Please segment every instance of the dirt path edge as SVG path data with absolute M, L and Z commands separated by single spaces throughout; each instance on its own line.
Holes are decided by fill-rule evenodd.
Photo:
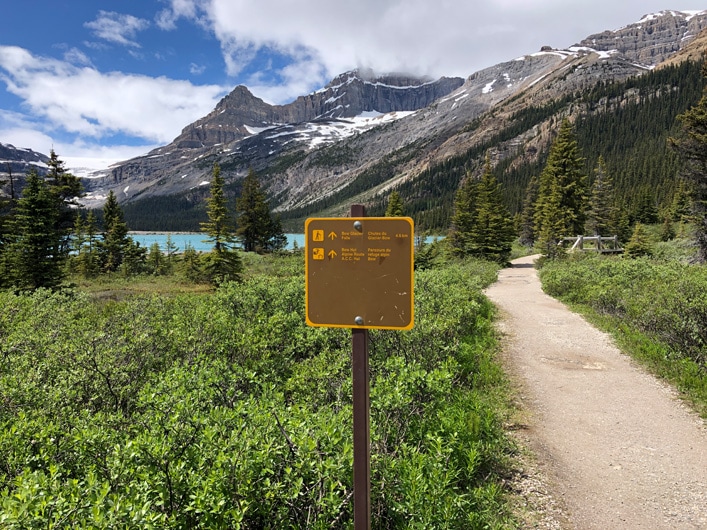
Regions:
M 504 345 L 503 362 L 516 388 L 522 416 L 512 434 L 527 451 L 522 456 L 523 465 L 512 485 L 527 502 L 526 524 L 531 528 L 592 529 L 707 529 L 707 430 L 703 421 L 680 401 L 672 389 L 645 372 L 617 349 L 609 336 L 597 330 L 558 301 L 543 293 L 533 263 L 537 255 L 514 260 L 511 267 L 500 271 L 498 281 L 484 292 L 500 311 L 498 326 Z

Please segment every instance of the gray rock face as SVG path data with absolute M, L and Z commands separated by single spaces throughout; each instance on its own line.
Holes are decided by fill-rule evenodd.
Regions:
M 255 96 L 244 86 L 238 86 L 228 95 L 224 97 L 210 114 L 185 128 L 172 144 L 178 148 L 193 148 L 210 147 L 235 141 L 251 135 L 260 129 L 277 125 L 306 122 L 326 118 L 338 118 L 353 117 L 365 112 L 387 113 L 397 111 L 414 111 L 425 107 L 459 87 L 464 81 L 460 78 L 442 78 L 433 82 L 427 80 L 401 76 L 388 76 L 377 78 L 370 72 L 354 71 L 338 76 L 323 89 L 306 96 L 300 96 L 293 102 L 286 105 L 269 105 Z
M 588 47 L 600 51 L 609 51 L 616 50 L 621 56 L 647 66 L 656 66 L 678 51 L 693 38 L 707 27 L 707 10 L 700 13 L 671 11 L 664 11 L 654 15 L 647 15 L 637 23 L 615 31 L 606 31 L 588 37 L 577 45 Z
M 17 148 L 10 144 L 4 144 L 0 143 L 0 172 L 7 174 L 9 169 L 14 174 L 25 173 L 30 169 L 34 167 L 40 174 L 44 174 L 47 168 L 48 156 L 34 151 L 30 149 L 25 149 Z
M 32 169 L 36 170 L 38 174 L 43 175 L 47 173 L 49 157 L 43 154 L 34 151 L 30 149 L 17 148 L 10 144 L 4 144 L 0 143 L 0 196 L 4 196 L 8 197 L 14 193 L 17 197 L 21 189 L 24 185 L 26 174 Z

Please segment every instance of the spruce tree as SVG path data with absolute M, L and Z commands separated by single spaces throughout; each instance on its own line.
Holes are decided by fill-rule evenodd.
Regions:
M 491 169 L 490 162 L 487 157 L 482 177 L 477 181 L 468 177 L 456 194 L 455 208 L 450 231 L 450 240 L 453 253 L 461 257 L 472 256 L 504 263 L 508 258 L 515 235 L 512 217 L 504 205 L 501 187 Z
M 451 219 L 451 224 L 449 234 L 449 239 L 452 252 L 455 256 L 464 257 L 470 254 L 471 250 L 471 233 L 476 214 L 476 191 L 477 183 L 469 174 L 462 183 L 455 195 L 454 206 L 454 212 Z
M 702 96 L 697 104 L 682 114 L 678 118 L 682 125 L 682 136 L 675 138 L 671 138 L 670 143 L 686 163 L 682 175 L 692 183 L 693 195 L 693 207 L 695 216 L 698 253 L 697 259 L 702 263 L 707 263 L 707 84 L 705 84 Z M 707 60 L 702 67 L 703 78 L 707 81 Z
M 586 177 L 583 172 L 583 159 L 580 155 L 576 138 L 569 120 L 565 119 L 562 123 L 558 135 L 551 148 L 546 165 L 540 176 L 538 196 L 534 214 L 534 230 L 537 235 L 539 250 L 549 256 L 555 256 L 558 252 L 558 244 L 563 237 L 582 235 L 586 217 L 585 213 Z
M 669 215 L 666 215 L 664 219 L 663 223 L 661 227 L 660 236 L 661 241 L 665 242 L 673 240 L 676 236 L 676 232 L 670 217 Z
M 386 217 L 401 217 L 405 216 L 403 203 L 399 193 L 393 190 L 389 196 L 387 208 L 385 214 Z
M 128 227 L 124 220 L 123 212 L 117 202 L 115 195 L 111 189 L 103 208 L 104 225 L 102 237 L 103 239 L 100 245 L 103 271 L 114 272 L 121 266 L 130 242 L 128 235 Z
M 242 263 L 240 257 L 233 247 L 235 243 L 231 218 L 227 206 L 223 188 L 224 182 L 219 165 L 215 164 L 213 168 L 213 175 L 211 183 L 210 196 L 207 200 L 207 206 L 208 222 L 201 223 L 201 229 L 209 236 L 209 240 L 213 245 L 212 251 L 203 258 L 204 273 L 208 280 L 217 285 L 226 281 L 239 280 L 242 269 Z
M 670 207 L 670 215 L 673 222 L 686 223 L 691 221 L 693 208 L 691 194 L 688 183 L 683 178 L 679 178 L 675 192 Z
M 270 214 L 268 203 L 255 173 L 251 168 L 243 182 L 240 197 L 236 199 L 237 226 L 236 235 L 245 251 L 250 252 L 256 251 L 260 252 L 272 250 L 282 247 L 284 236 L 281 224 L 278 219 L 273 220 Z
M 562 207 L 562 193 L 560 184 L 556 181 L 552 181 L 544 197 L 544 212 L 543 219 L 537 234 L 536 248 L 547 257 L 553 259 L 559 257 L 565 253 L 563 248 L 560 244 L 566 232 L 566 224 Z
M 231 248 L 235 242 L 233 233 L 234 229 L 231 215 L 227 207 L 227 202 L 224 193 L 224 180 L 221 174 L 220 166 L 216 163 L 213 168 L 212 178 L 210 188 L 210 195 L 206 202 L 208 221 L 200 223 L 201 231 L 208 235 L 208 242 L 213 243 L 213 251 L 218 252 Z
M 55 196 L 34 169 L 28 173 L 26 185 L 19 200 L 17 201 L 13 218 L 8 222 L 8 232 L 1 267 L 0 280 L 4 287 L 13 287 L 23 290 L 43 287 L 50 288 L 58 286 L 64 278 L 63 265 L 66 255 L 57 252 L 63 235 L 56 229 L 59 213 Z
M 271 252 L 279 251 L 285 249 L 287 246 L 288 241 L 283 229 L 280 215 L 279 214 L 274 217 L 271 216 L 269 234 L 265 243 L 265 247 L 266 251 Z
M 516 236 L 511 216 L 504 204 L 501 186 L 492 171 L 489 160 L 487 158 L 483 175 L 476 186 L 476 206 L 469 239 L 469 250 L 471 255 L 501 263 L 505 263 L 510 255 L 512 243 Z
M 48 164 L 48 170 L 45 179 L 51 191 L 55 198 L 58 215 L 56 222 L 56 229 L 61 236 L 58 252 L 65 253 L 69 252 L 70 239 L 79 205 L 78 200 L 81 196 L 83 191 L 80 179 L 67 171 L 63 162 L 51 148 Z
M 73 246 L 74 255 L 72 259 L 76 264 L 75 270 L 84 277 L 89 278 L 98 274 L 100 268 L 96 242 L 97 231 L 95 214 L 91 209 L 85 218 L 81 215 L 77 214 L 73 232 Z
M 534 245 L 536 239 L 536 235 L 534 229 L 534 221 L 535 205 L 538 197 L 539 189 L 539 182 L 537 176 L 532 176 L 526 188 L 524 197 L 522 210 L 520 216 L 520 233 L 519 240 L 521 244 L 530 247 Z
M 618 213 L 615 204 L 615 196 L 613 180 L 607 169 L 606 164 L 602 156 L 600 156 L 595 171 L 595 178 L 591 188 L 589 203 L 589 209 L 587 213 L 586 229 L 589 235 L 595 235 L 606 236 L 617 235 L 617 217 Z
M 625 246 L 624 249 L 625 254 L 629 257 L 633 257 L 650 256 L 652 253 L 652 248 L 649 236 L 645 226 L 641 223 L 636 223 L 631 237 Z

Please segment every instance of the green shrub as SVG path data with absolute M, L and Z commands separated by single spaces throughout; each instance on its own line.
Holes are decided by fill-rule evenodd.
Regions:
M 42 291 L 26 295 L 0 294 L 0 527 L 5 528 L 351 528 L 352 519 L 352 466 L 351 339 L 349 330 L 305 327 L 302 267 L 296 266 L 277 276 L 255 276 L 238 283 L 225 283 L 212 295 L 139 296 L 99 303 L 78 292 L 53 293 Z M 416 325 L 412 331 L 371 331 L 372 510 L 376 528 L 486 528 L 507 525 L 499 478 L 508 447 L 493 397 L 504 378 L 493 358 L 492 308 L 480 290 L 495 278 L 497 267 L 478 261 L 418 272 L 416 279 Z

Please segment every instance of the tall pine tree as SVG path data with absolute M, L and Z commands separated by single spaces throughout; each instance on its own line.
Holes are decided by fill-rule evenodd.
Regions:
M 13 287 L 23 290 L 41 288 L 53 288 L 59 285 L 64 278 L 63 265 L 66 254 L 57 252 L 62 240 L 62 235 L 57 228 L 59 212 L 55 195 L 33 169 L 28 175 L 26 185 L 16 205 L 13 217 L 8 224 L 8 232 L 1 267 L 0 281 L 4 287 Z
M 490 162 L 487 157 L 482 178 L 477 182 L 469 178 L 458 191 L 450 236 L 453 253 L 461 257 L 472 256 L 504 263 L 508 259 L 515 236 L 512 218 L 504 204 L 501 187 L 491 169 Z
M 404 217 L 404 209 L 402 200 L 399 193 L 396 191 L 392 191 L 389 196 L 387 208 L 385 214 L 386 217 Z
M 566 119 L 562 122 L 558 135 L 551 148 L 546 165 L 540 176 L 538 196 L 535 209 L 534 230 L 538 238 L 537 244 L 540 251 L 550 257 L 556 256 L 558 252 L 558 244 L 563 237 L 580 235 L 584 232 L 586 200 L 586 177 L 583 171 L 584 161 L 580 154 L 576 138 L 571 123 Z
M 258 179 L 254 171 L 251 168 L 243 182 L 240 197 L 236 199 L 237 227 L 236 234 L 244 250 L 250 252 L 260 252 L 276 250 L 284 247 L 286 241 L 279 218 L 273 219 L 270 214 L 269 206 L 265 196 L 261 189 Z
M 505 263 L 510 255 L 512 243 L 516 236 L 511 215 L 504 204 L 501 186 L 491 169 L 490 162 L 487 158 L 483 175 L 476 188 L 476 209 L 470 235 L 470 251 L 472 255 L 501 263 Z
M 615 205 L 616 198 L 613 183 L 613 179 L 607 169 L 604 159 L 600 156 L 595 172 L 595 178 L 592 184 L 589 202 L 589 209 L 587 213 L 586 230 L 591 235 L 609 236 L 618 235 L 618 229 L 617 225 L 618 217 L 618 209 Z
M 203 258 L 205 276 L 210 282 L 218 285 L 226 281 L 238 280 L 242 271 L 242 262 L 238 253 L 234 249 L 235 240 L 230 212 L 228 210 L 223 188 L 224 183 L 219 164 L 214 164 L 213 173 L 210 189 L 210 196 L 207 200 L 207 209 L 208 221 L 201 224 L 201 228 L 209 237 L 208 241 L 214 245 L 212 251 Z
M 131 242 L 128 236 L 128 227 L 124 220 L 123 212 L 118 203 L 114 193 L 111 190 L 103 207 L 103 237 L 100 247 L 102 258 L 102 266 L 104 271 L 111 272 L 116 271 L 122 264 L 129 246 Z
M 520 233 L 519 240 L 521 244 L 530 247 L 534 245 L 536 239 L 536 235 L 534 229 L 534 220 L 535 206 L 537 201 L 539 190 L 539 182 L 537 176 L 533 175 L 530 180 L 526 188 L 520 220 Z
M 65 254 L 69 252 L 70 240 L 79 206 L 78 200 L 83 193 L 80 179 L 67 171 L 64 163 L 51 148 L 48 164 L 48 170 L 45 179 L 55 199 L 58 216 L 56 220 L 56 230 L 61 236 L 57 251 Z
M 452 252 L 455 256 L 462 257 L 468 256 L 471 251 L 471 234 L 475 220 L 476 212 L 476 193 L 477 183 L 469 173 L 455 194 L 454 207 L 449 234 L 449 239 Z
M 212 243 L 214 252 L 219 252 L 231 248 L 235 243 L 235 238 L 233 234 L 234 228 L 231 214 L 228 209 L 226 199 L 224 193 L 224 180 L 221 174 L 221 170 L 219 165 L 215 164 L 213 168 L 212 177 L 210 188 L 210 195 L 206 202 L 208 221 L 200 223 L 201 231 L 208 235 L 208 242 Z
M 685 161 L 684 177 L 692 183 L 693 197 L 693 204 L 696 226 L 696 237 L 698 249 L 698 260 L 702 263 L 707 263 L 707 84 L 705 84 L 702 97 L 696 105 L 685 112 L 678 117 L 682 125 L 683 136 L 676 138 L 671 138 L 671 144 Z M 703 64 L 702 71 L 703 78 L 707 81 L 707 61 Z

